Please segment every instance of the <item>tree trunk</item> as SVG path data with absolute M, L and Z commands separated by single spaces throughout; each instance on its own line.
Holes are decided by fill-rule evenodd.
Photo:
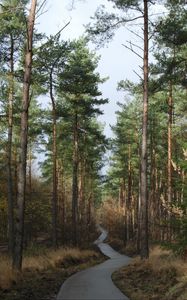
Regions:
M 142 134 L 142 138 L 141 161 L 141 179 L 140 194 L 141 202 L 140 219 L 141 237 L 140 254 L 142 259 L 146 259 L 149 257 L 148 234 L 148 206 L 147 183 L 147 134 L 148 112 L 148 1 L 144 0 L 144 68 L 143 66 L 144 74 L 144 81 L 143 104 L 143 115 Z
M 157 202 L 156 200 L 158 196 L 156 193 L 156 159 L 155 140 L 155 127 L 156 129 L 154 115 L 152 115 L 152 119 L 150 122 L 150 186 L 149 201 L 149 205 L 148 210 L 149 214 L 150 228 L 149 233 L 151 237 L 151 239 L 157 239 L 155 238 L 156 228 L 156 224 L 158 220 L 158 207 Z
M 119 201 L 119 208 L 120 206 L 123 210 L 124 209 L 125 199 L 126 198 L 125 191 L 125 179 L 124 177 L 120 179 L 120 183 L 119 194 L 119 198 L 118 203 Z
M 9 85 L 9 89 L 8 110 L 8 136 L 7 157 L 7 172 L 8 186 L 7 184 L 8 192 L 8 246 L 9 254 L 13 255 L 14 241 L 14 215 L 13 211 L 14 209 L 13 190 L 12 169 L 12 143 L 13 121 L 13 111 L 14 89 L 14 41 L 11 33 L 10 35 L 10 45 L 11 43 L 10 52 L 10 64 Z
M 28 157 L 29 155 L 28 159 L 29 161 L 28 168 L 28 188 L 29 200 L 31 203 L 32 199 L 32 144 L 30 140 L 29 149 L 29 153 Z
M 78 126 L 77 113 L 75 114 L 74 125 L 74 132 L 73 151 L 73 172 L 72 191 L 72 228 L 73 232 L 72 236 L 73 240 L 73 243 L 76 247 L 77 243 L 77 229 L 78 211 L 78 163 L 79 165 L 78 158 Z
M 25 68 L 24 73 L 23 92 L 22 107 L 21 118 L 21 122 L 20 145 L 19 165 L 18 176 L 18 193 L 17 197 L 16 218 L 16 228 L 15 226 L 16 231 L 14 252 L 13 259 L 13 268 L 21 272 L 22 264 L 23 246 L 24 224 L 24 217 L 25 199 L 26 177 L 26 169 L 27 151 L 28 129 L 28 122 L 29 100 L 29 95 L 31 80 L 32 59 L 33 37 L 34 25 L 37 0 L 32 0 L 31 5 L 30 11 L 28 19 L 27 37 L 27 41 L 25 59 Z
M 18 184 L 18 174 L 17 176 L 18 170 L 18 164 L 17 159 L 18 161 L 17 145 L 15 146 L 14 155 L 14 177 L 13 175 L 14 181 L 14 191 L 15 199 L 17 199 L 17 196 L 18 192 L 17 194 Z
M 141 187 L 140 189 L 141 185 L 141 164 L 139 164 L 139 168 L 138 185 L 138 195 L 136 207 L 137 215 L 137 242 L 136 246 L 137 250 L 137 253 L 140 253 L 140 237 L 141 239 L 140 234 L 140 216 L 141 202 L 140 195 Z M 141 155 L 141 147 L 138 136 L 137 137 L 137 141 L 138 149 L 137 154 L 139 158 Z
M 172 121 L 173 107 L 172 90 L 172 86 L 170 83 L 170 88 L 168 102 L 168 204 L 171 204 L 172 196 L 172 162 L 171 164 L 172 156 Z
M 52 108 L 53 126 L 53 184 L 52 203 L 52 239 L 53 247 L 56 248 L 57 246 L 57 136 L 56 117 L 56 109 L 55 100 L 53 94 L 53 80 L 52 76 L 53 72 L 53 67 L 50 74 L 50 96 L 52 104 Z
M 78 218 L 78 222 L 80 225 L 79 229 L 81 233 L 87 232 L 86 215 L 86 211 L 85 206 L 86 208 L 85 194 L 86 182 L 85 182 L 87 177 L 86 174 L 86 161 L 84 153 L 82 156 L 83 156 L 80 163 L 80 171 L 79 182 L 78 187 L 79 185 L 78 200 L 78 214 L 79 212 Z M 85 137 L 84 139 L 84 145 L 85 143 Z
M 128 154 L 128 185 L 127 202 L 127 230 L 128 228 L 127 235 L 127 241 L 131 239 L 133 234 L 132 225 L 132 178 L 131 161 L 131 145 L 129 145 Z
M 64 241 L 65 233 L 65 180 L 64 176 L 65 176 L 64 172 L 63 161 L 61 160 L 59 160 L 59 173 L 58 180 L 58 185 L 59 193 L 58 191 L 59 213 L 59 220 L 61 227 L 61 241 Z
M 170 83 L 169 91 L 168 104 L 168 169 L 168 178 L 167 182 L 168 186 L 167 193 L 168 206 L 170 207 L 170 206 L 172 202 L 172 132 L 173 114 L 173 102 L 172 87 L 172 83 Z M 169 223 L 168 225 L 168 238 L 170 241 L 171 237 L 171 228 Z M 171 219 L 170 210 L 168 213 L 168 220 L 170 224 Z
M 86 176 L 86 160 L 84 156 L 81 161 L 80 171 L 80 175 L 79 192 L 78 200 L 79 202 L 79 219 L 82 224 L 83 226 L 85 222 L 84 216 L 85 218 L 85 192 L 86 182 L 85 184 Z M 85 142 L 85 137 L 84 139 L 84 144 Z

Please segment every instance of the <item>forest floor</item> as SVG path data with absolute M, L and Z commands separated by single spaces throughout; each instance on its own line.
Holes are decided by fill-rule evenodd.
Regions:
M 73 274 L 103 262 L 106 258 L 96 250 L 83 250 L 71 249 L 59 249 L 55 251 L 44 249 L 33 255 L 33 251 L 27 255 L 23 262 L 23 271 L 22 275 L 12 274 L 10 262 L 5 254 L 0 254 L 0 300 L 49 300 L 56 299 L 56 296 L 63 282 Z M 121 269 L 113 274 L 112 278 L 116 286 L 128 297 L 132 300 L 187 300 L 187 262 L 175 256 L 171 251 L 162 249 L 158 246 L 152 247 L 149 261 L 142 261 L 136 256 L 133 243 L 126 248 L 124 248 L 122 243 L 118 239 L 109 241 L 110 245 L 115 249 L 127 255 L 134 257 L 129 265 Z
M 175 257 L 172 251 L 164 250 L 158 246 L 156 246 L 151 249 L 150 257 L 148 261 L 143 261 L 137 257 L 133 258 L 132 262 L 126 267 L 121 269 L 113 274 L 112 278 L 114 282 L 119 289 L 132 300 L 187 300 L 187 262 L 179 258 Z M 128 249 L 128 254 L 130 254 L 130 249 Z
M 105 257 L 98 252 L 93 250 L 65 249 L 60 249 L 56 251 L 48 251 L 46 253 L 35 256 L 31 256 L 26 258 L 23 264 L 23 272 L 21 275 L 17 276 L 11 272 L 10 263 L 6 257 L 1 256 L 0 263 L 0 300 L 38 300 L 48 300 L 56 299 L 56 295 L 64 281 L 73 274 L 79 271 L 100 263 L 104 261 Z

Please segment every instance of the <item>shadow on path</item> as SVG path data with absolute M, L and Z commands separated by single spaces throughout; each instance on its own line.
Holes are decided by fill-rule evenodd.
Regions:
M 94 242 L 99 248 L 102 253 L 110 258 L 110 259 L 100 264 L 83 271 L 79 272 L 75 274 L 65 281 L 60 290 L 57 296 L 57 300 L 120 300 L 129 300 L 114 284 L 111 278 L 112 273 L 122 267 L 128 264 L 132 260 L 128 257 L 120 254 L 107 244 L 103 242 L 106 239 L 108 232 L 98 225 L 98 229 L 102 232 L 98 239 Z

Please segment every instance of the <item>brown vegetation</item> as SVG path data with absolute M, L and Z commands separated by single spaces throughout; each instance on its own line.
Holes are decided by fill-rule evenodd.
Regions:
M 127 267 L 123 268 L 117 272 L 113 275 L 113 279 L 116 285 L 132 300 L 187 300 L 187 262 L 183 261 L 182 259 L 176 258 L 172 252 L 167 250 L 164 250 L 157 246 L 153 248 L 150 254 L 150 259 L 145 261 L 138 258 L 133 259 L 132 263 Z
M 42 298 L 43 299 L 51 299 L 58 291 L 64 280 L 74 273 L 80 270 L 88 267 L 103 260 L 103 257 L 97 252 L 90 250 L 82 250 L 74 248 L 65 249 L 61 248 L 56 251 L 51 250 L 43 250 L 37 255 L 32 256 L 32 255 L 25 257 L 23 261 L 23 270 L 22 274 L 17 274 L 11 270 L 11 262 L 7 256 L 1 256 L 0 261 L 0 299 L 13 300 L 31 299 L 33 300 Z

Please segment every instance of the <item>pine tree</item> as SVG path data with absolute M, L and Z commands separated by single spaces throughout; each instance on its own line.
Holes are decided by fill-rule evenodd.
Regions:
M 18 193 L 17 197 L 16 220 L 15 245 L 14 249 L 13 260 L 13 268 L 20 271 L 22 267 L 23 240 L 24 228 L 24 216 L 25 198 L 26 176 L 26 170 L 27 150 L 28 128 L 28 118 L 30 95 L 29 95 L 31 80 L 32 59 L 33 43 L 33 38 L 35 18 L 36 10 L 37 0 L 32 0 L 31 3 L 30 12 L 28 18 L 27 31 L 27 35 L 25 57 L 25 65 L 23 87 L 22 112 L 21 113 L 21 122 L 20 145 L 19 170 L 18 171 Z
M 66 100 L 66 111 L 70 118 L 72 123 L 73 148 L 72 167 L 73 165 L 72 176 L 72 215 L 73 237 L 73 243 L 76 245 L 78 241 L 77 238 L 78 208 L 78 178 L 79 160 L 80 134 L 81 130 L 84 130 L 84 124 L 88 118 L 90 118 L 97 114 L 101 114 L 101 111 L 96 106 L 106 103 L 108 100 L 98 99 L 101 95 L 101 93 L 98 89 L 98 84 L 104 82 L 95 71 L 98 61 L 94 53 L 91 53 L 86 46 L 86 40 L 81 39 L 74 43 L 74 50 L 70 54 L 62 72 L 59 77 L 60 82 L 59 91 Z
M 121 9 L 124 13 L 131 9 L 136 10 L 139 14 L 129 19 L 122 17 L 121 18 L 114 14 L 109 14 L 103 11 L 103 9 L 100 11 L 98 10 L 95 16 L 97 21 L 97 25 L 93 26 L 89 25 L 87 30 L 90 35 L 94 36 L 100 35 L 103 39 L 107 39 L 112 37 L 114 33 L 114 29 L 117 29 L 120 25 L 124 25 L 128 22 L 134 21 L 138 19 L 143 18 L 144 22 L 143 37 L 144 44 L 143 51 L 143 108 L 142 129 L 141 156 L 140 181 L 140 206 L 140 217 L 139 221 L 141 230 L 140 229 L 141 237 L 141 259 L 146 258 L 145 259 L 149 257 L 148 236 L 148 201 L 147 178 L 147 137 L 148 115 L 148 75 L 149 71 L 148 64 L 148 52 L 149 54 L 148 45 L 149 38 L 148 25 L 149 25 L 148 8 L 149 0 L 144 0 L 142 6 L 142 1 L 135 0 L 131 1 L 111 0 L 115 5 L 116 8 Z
M 13 113 L 15 93 L 15 64 L 17 61 L 16 57 L 20 55 L 20 50 L 23 46 L 23 42 L 25 29 L 25 22 L 24 7 L 28 1 L 24 1 L 20 5 L 20 1 L 16 1 L 4 0 L 1 6 L 1 12 L 0 19 L 1 25 L 0 36 L 1 52 L 2 74 L 4 78 L 4 82 L 7 82 L 7 86 L 8 92 L 7 96 L 8 118 L 8 130 L 7 153 L 7 173 L 8 207 L 8 238 L 9 242 L 8 244 L 9 252 L 12 256 L 13 253 L 14 241 L 14 222 L 13 211 L 15 199 L 13 193 L 12 159 L 13 139 Z

